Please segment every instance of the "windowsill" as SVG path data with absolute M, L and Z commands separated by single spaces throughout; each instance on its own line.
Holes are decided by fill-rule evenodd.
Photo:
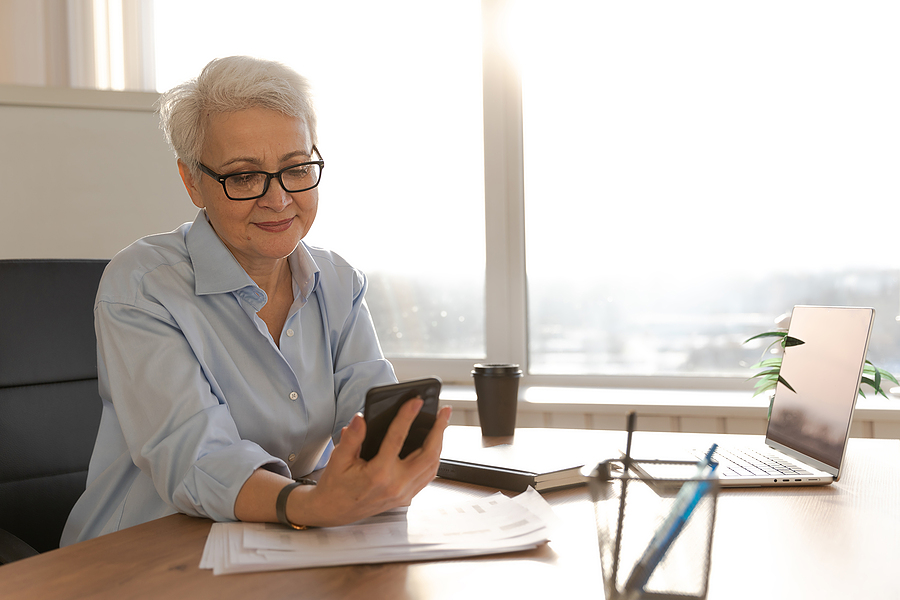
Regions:
M 525 412 L 580 413 L 603 415 L 621 414 L 631 409 L 663 416 L 705 417 L 713 413 L 719 416 L 736 417 L 765 418 L 769 401 L 763 396 L 753 397 L 750 391 L 737 391 L 582 388 L 551 387 L 541 386 L 523 386 L 519 391 L 519 410 Z M 861 418 L 900 421 L 900 399 L 893 397 L 889 399 L 868 397 L 858 399 L 855 415 Z M 441 401 L 457 409 L 466 410 L 475 410 L 476 397 L 474 386 L 456 385 L 444 385 L 441 394 Z

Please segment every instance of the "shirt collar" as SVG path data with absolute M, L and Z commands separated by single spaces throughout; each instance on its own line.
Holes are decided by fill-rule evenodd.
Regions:
M 215 232 L 209 222 L 205 210 L 201 208 L 186 236 L 186 245 L 192 261 L 195 277 L 195 294 L 202 295 L 233 292 L 250 286 L 257 288 L 255 283 L 237 261 Z M 319 268 L 305 245 L 302 241 L 288 258 L 290 263 L 293 280 L 294 296 L 299 296 L 305 300 L 315 289 L 319 280 Z
M 288 258 L 290 263 L 293 280 L 294 296 L 306 301 L 311 293 L 315 290 L 318 285 L 319 279 L 319 269 L 315 261 L 304 242 L 301 242 Z

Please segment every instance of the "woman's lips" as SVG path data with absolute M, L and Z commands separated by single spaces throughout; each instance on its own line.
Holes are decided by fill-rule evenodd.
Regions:
M 256 226 L 266 232 L 276 233 L 284 231 L 290 228 L 293 222 L 293 218 L 278 221 L 261 222 L 255 223 Z

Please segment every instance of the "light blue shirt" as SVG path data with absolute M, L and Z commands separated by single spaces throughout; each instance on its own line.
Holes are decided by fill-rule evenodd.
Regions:
M 260 466 L 286 476 L 300 477 L 324 465 L 341 430 L 362 407 L 369 387 L 397 381 L 391 364 L 384 358 L 365 301 L 366 277 L 334 253 L 301 244 L 288 258 L 292 273 L 294 300 L 277 346 L 258 314 L 267 298 L 220 241 L 201 210 L 196 220 L 170 233 L 146 237 L 120 252 L 110 263 L 100 283 L 95 308 L 100 396 L 103 404 L 101 422 L 88 473 L 87 488 L 71 512 L 60 544 L 67 545 L 177 512 L 223 521 L 234 520 L 234 502 L 244 482 Z

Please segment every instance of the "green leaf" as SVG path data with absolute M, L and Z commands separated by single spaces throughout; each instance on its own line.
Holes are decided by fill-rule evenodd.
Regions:
M 771 331 L 758 334 L 749 338 L 743 342 L 745 344 L 753 340 L 768 337 L 779 337 L 783 338 L 787 336 L 787 331 Z
M 769 382 L 773 383 L 777 382 L 779 376 L 777 372 L 776 373 L 772 373 L 758 376 L 760 380 L 754 386 L 759 386 Z
M 780 369 L 769 369 L 767 370 L 761 371 L 757 373 L 748 379 L 752 379 L 762 377 L 773 376 L 778 377 Z
M 867 377 L 863 377 L 860 383 L 868 385 L 875 390 L 876 394 L 888 398 L 887 394 L 883 391 L 877 381 Z M 864 398 L 866 397 L 861 387 L 858 393 Z
M 778 375 L 776 374 L 762 376 L 754 386 L 754 390 L 753 397 L 772 389 L 776 386 Z
M 767 384 L 759 387 L 754 391 L 753 396 L 754 397 L 774 388 L 776 383 L 773 381 L 771 382 L 763 382 Z
M 894 375 L 889 372 L 874 365 L 868 358 L 865 362 L 863 373 L 866 374 L 871 375 L 874 380 L 879 383 L 879 393 L 887 397 L 883 391 L 880 391 L 880 386 L 885 378 L 892 382 L 896 385 L 900 385 L 900 381 Z
M 785 336 L 784 341 L 784 347 L 790 347 L 797 346 L 805 344 L 805 342 L 797 338 L 790 336 Z
M 900 386 L 900 382 L 894 375 L 887 371 L 879 368 L 878 370 L 882 375 L 882 376 L 887 378 L 895 384 Z
M 790 390 L 795 393 L 797 392 L 794 389 L 783 377 L 779 375 L 778 377 L 778 381 L 779 381 Z
M 755 364 L 750 367 L 752 369 L 762 369 L 772 367 L 776 367 L 780 369 L 782 362 L 782 357 L 772 358 L 763 360 Z

